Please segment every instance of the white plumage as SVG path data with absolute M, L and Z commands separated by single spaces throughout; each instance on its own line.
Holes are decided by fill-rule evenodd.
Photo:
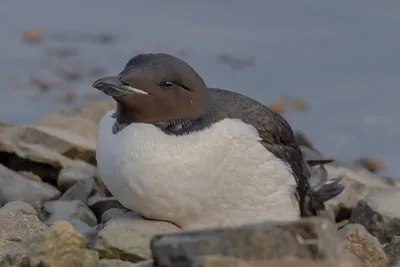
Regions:
M 137 212 L 150 219 L 170 221 L 183 228 L 197 228 L 234 225 L 259 220 L 294 220 L 299 218 L 298 205 L 293 198 L 293 188 L 296 184 L 294 178 L 287 165 L 267 150 L 261 143 L 256 128 L 237 119 L 224 119 L 201 131 L 181 136 L 167 135 L 154 125 L 142 123 L 132 123 L 116 134 L 112 134 L 112 126 L 116 120 L 111 116 L 115 111 L 110 111 L 100 120 L 96 155 L 98 164 L 99 175 L 111 193 L 127 208 Z

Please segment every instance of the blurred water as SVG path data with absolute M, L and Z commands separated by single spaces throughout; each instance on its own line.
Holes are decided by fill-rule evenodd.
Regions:
M 197 1 L 172 0 L 168 1 L 92 0 L 80 1 L 76 0 L 62 1 L 40 0 L 33 1 L 3 0 L 0 6 L 0 83 L 0 120 L 18 123 L 32 122 L 60 105 L 53 100 L 53 96 L 47 95 L 32 99 L 34 89 L 13 85 L 12 80 L 47 74 L 46 69 L 39 66 L 43 60 L 42 51 L 46 46 L 28 46 L 21 41 L 21 34 L 27 27 L 36 26 L 46 34 L 61 32 L 114 32 L 120 40 L 112 45 L 80 44 L 79 64 L 97 64 L 105 67 L 108 74 L 118 72 L 128 59 L 138 51 L 147 52 L 163 51 L 176 55 L 183 51 L 189 52 L 185 58 L 203 77 L 209 86 L 225 88 L 246 94 L 266 104 L 270 104 L 281 95 L 302 98 L 311 106 L 309 112 L 283 114 L 295 128 L 302 130 L 324 154 L 347 160 L 363 155 L 377 156 L 388 165 L 388 174 L 400 176 L 399 152 L 400 144 L 400 125 L 398 100 L 400 96 L 400 1 L 345 0 L 327 1 L 286 1 L 282 0 L 270 1 L 213 1 L 209 0 Z M 235 69 L 218 63 L 216 55 L 221 52 L 228 52 L 239 57 L 256 57 L 255 68 Z M 74 88 L 81 94 L 95 89 L 89 88 L 94 78 L 72 83 L 64 86 Z

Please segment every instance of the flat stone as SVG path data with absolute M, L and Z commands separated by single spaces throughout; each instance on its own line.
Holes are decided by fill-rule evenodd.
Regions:
M 151 238 L 156 234 L 180 231 L 180 228 L 170 223 L 158 221 L 135 219 L 125 217 L 111 221 L 105 225 L 104 229 L 99 232 L 95 248 L 98 251 L 101 258 L 116 259 L 124 260 L 134 262 L 150 259 L 151 258 L 150 243 Z
M 364 226 L 357 224 L 349 224 L 339 231 L 344 235 L 346 247 L 358 257 L 365 267 L 384 267 L 388 266 L 388 260 L 382 246 L 376 237 L 372 236 L 365 228 Z
M 388 258 L 388 266 L 391 267 L 397 266 L 400 265 L 400 236 L 394 236 L 390 242 L 384 247 L 384 250 Z
M 236 227 L 213 228 L 207 229 L 186 231 L 175 233 L 156 235 L 151 242 L 151 249 L 155 265 L 166 266 L 189 266 L 195 262 L 198 257 L 211 256 L 226 256 L 238 258 L 245 260 L 266 260 L 279 259 L 285 257 L 299 257 L 305 260 L 330 261 L 337 261 L 342 262 L 353 261 L 358 262 L 358 260 L 346 250 L 336 230 L 334 224 L 325 219 L 319 218 L 308 218 L 290 222 L 268 222 L 249 224 Z
M 65 191 L 72 186 L 75 182 L 80 181 L 93 180 L 96 175 L 98 169 L 94 168 L 86 168 L 77 166 L 73 166 L 71 167 L 66 167 L 62 169 L 61 170 L 58 176 L 57 181 L 58 188 L 60 188 L 60 190 Z
M 33 215 L 38 216 L 38 214 L 34 207 L 28 203 L 21 201 L 12 201 L 7 203 L 1 208 L 0 209 L 0 213 L 1 211 L 10 212 L 21 213 Z
M 11 201 L 18 200 L 31 203 L 32 202 L 41 202 L 49 200 L 56 199 L 60 196 L 60 191 L 56 188 L 46 183 L 31 180 L 27 179 L 23 176 L 11 170 L 0 164 L 0 205 L 4 204 Z
M 45 231 L 37 234 L 32 237 L 25 239 L 21 244 L 21 246 L 8 252 L 4 260 L 10 265 L 16 266 L 20 266 L 24 263 L 29 262 L 30 266 L 66 267 L 73 266 L 82 267 L 86 266 L 93 267 L 98 263 L 98 255 L 95 251 L 91 251 L 86 248 L 86 240 L 81 234 L 75 231 L 71 224 L 65 221 L 58 221 L 51 227 Z
M 19 212 L 12 212 L 1 209 L 0 212 L 0 259 L 12 249 L 17 248 L 22 240 L 34 234 L 42 232 L 47 229 L 47 226 L 40 221 L 37 216 L 31 214 L 27 214 Z
M 390 242 L 393 236 L 400 235 L 400 190 L 395 188 L 388 189 L 372 192 L 365 197 L 365 199 L 359 201 L 357 205 L 354 209 L 350 219 L 350 223 L 357 223 L 362 225 L 382 243 Z
M 324 165 L 328 173 L 329 178 L 342 177 L 341 184 L 345 185 L 345 188 L 342 193 L 325 203 L 327 207 L 332 207 L 336 215 L 336 220 L 340 221 L 349 219 L 352 211 L 359 201 L 363 199 L 368 193 L 377 191 L 391 187 L 385 182 L 385 180 L 363 168 L 353 165 L 336 162 Z
M 15 126 L 3 127 L 2 134 L 12 141 L 21 141 L 28 144 L 37 144 L 55 151 L 67 157 L 74 159 L 78 159 L 89 162 L 95 162 L 95 151 L 96 145 L 94 141 L 88 139 L 66 130 L 48 127 L 47 126 L 29 125 L 19 125 Z

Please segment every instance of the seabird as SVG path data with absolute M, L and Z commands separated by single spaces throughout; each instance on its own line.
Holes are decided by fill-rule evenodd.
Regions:
M 126 208 L 139 213 L 146 218 L 171 222 L 184 229 L 234 225 L 263 220 L 280 221 L 296 220 L 300 217 L 314 216 L 324 209 L 324 202 L 341 193 L 344 187 L 339 183 L 340 179 L 328 179 L 324 171 L 314 171 L 305 161 L 288 122 L 281 116 L 257 101 L 238 93 L 220 89 L 208 88 L 202 78 L 189 64 L 174 56 L 162 53 L 136 55 L 130 60 L 118 75 L 104 77 L 94 82 L 93 87 L 112 97 L 117 103 L 117 109 L 107 112 L 99 123 L 99 128 L 96 155 L 99 175 L 109 190 Z

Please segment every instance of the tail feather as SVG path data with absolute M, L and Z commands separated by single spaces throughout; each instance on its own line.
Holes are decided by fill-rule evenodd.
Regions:
M 310 177 L 309 181 L 310 187 L 306 198 L 306 202 L 309 208 L 309 212 L 314 215 L 320 211 L 325 209 L 324 203 L 329 200 L 339 195 L 344 190 L 345 186 L 341 184 L 342 178 L 341 177 L 328 179 L 328 174 L 325 167 L 322 164 L 317 168 L 312 168 L 310 167 L 312 175 Z

